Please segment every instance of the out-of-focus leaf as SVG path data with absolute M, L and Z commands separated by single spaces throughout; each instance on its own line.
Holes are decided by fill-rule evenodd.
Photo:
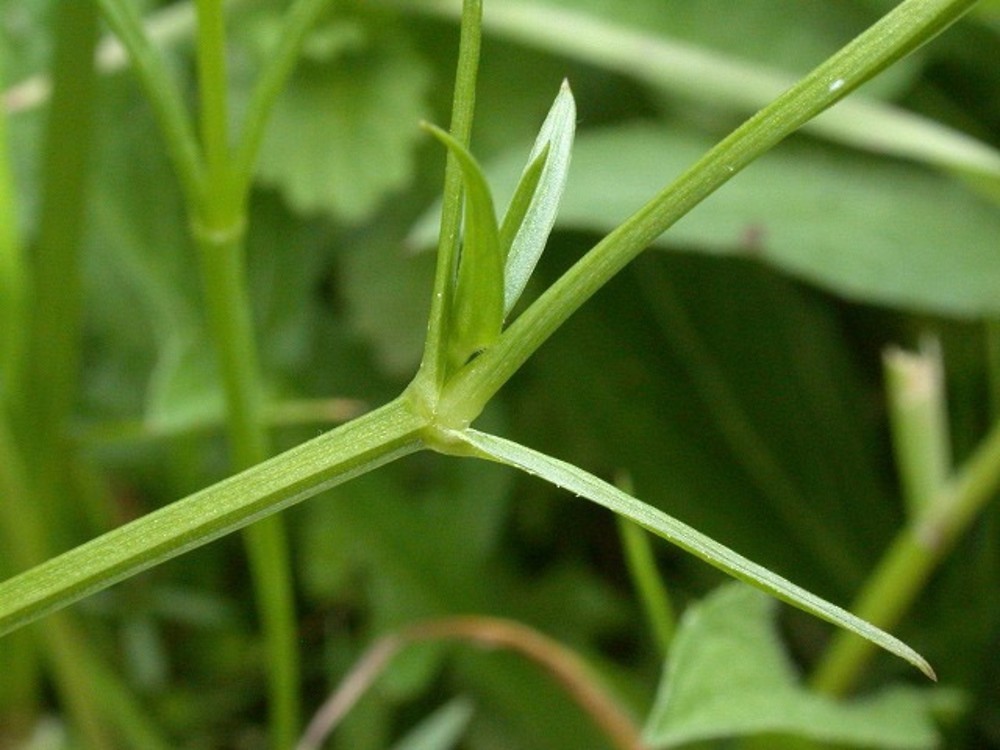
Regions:
M 468 700 L 457 698 L 436 710 L 402 739 L 394 745 L 392 750 L 448 750 L 455 747 L 465 732 L 473 713 L 473 706 Z
M 952 180 L 917 167 L 797 144 L 767 154 L 678 222 L 655 242 L 656 246 L 719 254 L 750 256 L 854 300 L 965 318 L 1000 314 L 1000 254 L 995 253 L 995 238 L 1000 235 L 1000 211 Z M 703 136 L 646 125 L 627 125 L 581 134 L 574 148 L 574 170 L 559 212 L 558 227 L 604 233 L 611 230 L 711 147 L 711 141 Z M 513 152 L 486 169 L 494 186 L 513 185 L 518 161 Z M 417 230 L 421 245 L 429 243 L 428 220 L 423 220 Z
M 568 82 L 564 81 L 548 115 L 542 125 L 528 159 L 528 166 L 522 176 L 530 174 L 532 162 L 544 153 L 546 157 L 539 180 L 528 205 L 518 225 L 506 257 L 504 273 L 504 314 L 509 313 L 521 294 L 543 251 L 555 221 L 568 176 L 576 122 L 576 106 Z M 516 207 L 520 191 L 516 189 L 511 206 Z M 503 227 L 507 227 L 506 216 Z
M 801 685 L 790 660 L 783 649 L 774 624 L 774 601 L 745 585 L 728 583 L 685 613 L 667 661 L 666 672 L 644 732 L 650 748 L 674 748 L 694 741 L 756 735 L 789 735 L 842 745 L 914 750 L 938 747 L 938 736 L 929 714 L 932 692 L 900 687 L 887 689 L 871 697 L 842 703 L 810 692 Z
M 309 64 L 300 66 L 276 104 L 260 156 L 259 175 L 262 181 L 279 188 L 293 207 L 304 213 L 324 212 L 346 221 L 357 222 L 371 215 L 389 194 L 406 184 L 413 172 L 413 153 L 420 136 L 417 124 L 425 112 L 424 97 L 429 81 L 428 71 L 420 56 L 401 41 L 378 41 L 336 57 L 329 65 Z
M 454 433 L 455 438 L 469 444 L 481 457 L 514 467 L 588 499 L 634 521 L 646 529 L 739 580 L 749 583 L 775 597 L 808 613 L 852 632 L 907 661 L 930 677 L 934 673 L 925 659 L 903 642 L 839 607 L 820 598 L 731 550 L 692 528 L 575 466 L 571 465 L 509 440 L 470 429 Z

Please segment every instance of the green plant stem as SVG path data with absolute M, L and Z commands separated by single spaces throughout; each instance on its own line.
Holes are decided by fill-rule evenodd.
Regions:
M 413 385 L 425 403 L 435 403 L 446 379 L 448 357 L 447 346 L 450 311 L 453 303 L 452 295 L 459 251 L 459 236 L 462 212 L 462 171 L 457 158 L 449 151 L 446 164 L 444 192 L 436 270 L 428 330 L 420 371 Z M 470 139 L 475 106 L 476 85 L 481 41 L 482 0 L 464 0 L 463 5 L 458 58 L 450 132 L 451 136 L 463 146 L 468 147 Z
M 976 0 L 906 0 L 736 130 L 599 243 L 534 302 L 503 334 L 497 343 L 456 374 L 440 401 L 439 411 L 457 428 L 477 416 L 487 401 L 519 369 L 533 352 L 580 306 L 664 231 L 756 158 L 876 74 L 932 38 L 966 12 Z
M 135 6 L 127 0 L 96 0 L 106 22 L 127 50 L 135 71 L 151 104 L 188 205 L 197 205 L 205 182 L 203 159 L 199 145 L 179 91 L 167 72 L 161 56 L 149 40 Z
M 246 289 L 244 237 L 246 222 L 246 201 L 250 183 L 236 179 L 234 157 L 230 142 L 225 22 L 222 0 L 197 0 L 197 53 L 200 101 L 200 131 L 206 163 L 206 182 L 193 222 L 201 264 L 204 295 L 209 324 L 226 394 L 228 433 L 234 467 L 239 470 L 258 464 L 270 455 L 259 360 L 252 322 L 252 310 Z M 267 653 L 271 746 L 277 750 L 291 746 L 297 737 L 300 718 L 300 672 L 290 555 L 283 520 L 275 515 L 247 528 L 244 537 Z
M 225 22 L 221 0 L 196 0 L 197 18 L 196 36 L 199 101 L 199 127 L 206 168 L 206 178 L 198 218 L 205 223 L 207 230 L 213 232 L 231 232 L 234 216 L 239 212 L 234 206 L 233 181 L 231 177 L 232 158 L 229 139 L 229 107 Z
M 221 372 L 227 408 L 227 429 L 234 467 L 239 471 L 265 460 L 270 453 L 264 399 L 260 381 L 257 349 L 254 339 L 250 302 L 246 295 L 245 268 L 241 226 L 227 233 L 199 234 L 198 240 L 209 325 Z M 270 697 L 273 714 L 271 723 L 272 747 L 289 747 L 297 735 L 300 713 L 299 690 L 299 665 L 290 556 L 283 522 L 279 516 L 265 519 L 246 530 L 245 541 L 259 613 L 267 644 Z
M 421 434 L 427 423 L 402 399 L 397 399 L 384 406 L 267 461 L 107 533 L 0 584 L 0 636 L 8 632 L 133 575 L 293 505 L 320 492 L 424 447 Z
M 923 343 L 920 353 L 912 353 L 893 348 L 883 354 L 887 397 L 894 452 L 904 501 L 910 517 L 915 519 L 933 502 L 936 495 L 946 482 L 951 470 L 951 453 L 944 387 L 943 366 L 939 344 L 934 340 Z
M 955 476 L 936 493 L 918 518 L 902 530 L 870 577 L 852 610 L 862 618 L 881 628 L 892 628 L 913 604 L 934 569 L 994 495 L 1000 482 L 1000 424 L 991 432 Z M 814 688 L 830 695 L 844 695 L 852 689 L 873 653 L 868 644 L 845 633 L 839 633 L 817 667 L 811 681 Z
M 637 591 L 661 658 L 666 656 L 676 630 L 676 618 L 669 594 L 657 569 L 654 555 L 649 537 L 643 528 L 619 514 L 617 520 L 619 532 L 626 555 L 627 566 L 634 585 Z

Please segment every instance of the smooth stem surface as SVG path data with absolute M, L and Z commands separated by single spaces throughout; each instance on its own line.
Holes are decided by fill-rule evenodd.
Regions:
M 10 382 L 23 386 L 23 391 L 6 393 L 17 417 L 15 437 L 3 435 L 8 448 L 0 459 L 12 494 L 4 493 L 3 503 L 10 506 L 3 520 L 7 539 L 15 543 L 16 565 L 26 567 L 44 560 L 57 524 L 48 525 L 46 519 L 69 521 L 72 506 L 58 494 L 67 468 L 63 431 L 76 396 L 80 351 L 80 317 L 81 297 L 79 252 L 84 228 L 96 78 L 92 60 L 97 41 L 97 9 L 90 3 L 60 3 L 55 12 L 55 49 L 53 61 L 53 93 L 45 137 L 39 234 L 36 247 L 25 362 L 11 363 L 18 375 Z M 101 716 L 99 699 L 79 658 L 86 644 L 65 614 L 41 628 L 41 642 L 61 698 L 85 744 L 93 748 L 112 748 L 111 737 Z M 26 378 L 19 377 L 23 365 Z
M 441 401 L 440 411 L 456 426 L 475 418 L 483 406 L 569 316 L 664 231 L 759 156 L 854 89 L 946 28 L 974 5 L 975 0 L 906 0 L 732 133 L 591 250 L 531 305 L 504 333 L 497 344 L 479 356 L 454 377 Z
M 199 102 L 199 127 L 207 174 L 200 207 L 202 220 L 210 231 L 229 231 L 234 215 L 231 169 L 232 165 L 229 137 L 229 107 L 225 23 L 222 0 L 196 0 L 198 25 L 196 31 Z
M 237 225 L 226 232 L 202 233 L 197 237 L 209 323 L 223 383 L 227 410 L 226 424 L 234 469 L 248 468 L 266 459 L 270 452 L 263 392 L 259 377 L 258 357 L 246 288 L 242 225 Z M 259 613 L 267 643 L 270 698 L 273 714 L 271 724 L 273 748 L 289 747 L 297 735 L 300 711 L 299 698 L 299 663 L 290 559 L 283 520 L 273 516 L 246 530 L 245 539 Z
M 462 209 L 462 176 L 460 166 L 455 156 L 448 151 L 436 270 L 429 324 L 420 371 L 414 384 L 424 402 L 435 403 L 447 376 L 447 355 L 448 325 L 453 299 L 453 279 L 457 266 Z M 469 146 L 475 105 L 476 86 L 481 40 L 482 0 L 464 0 L 450 134 L 457 141 L 465 147 Z
M 951 452 L 940 344 L 932 340 L 923 343 L 920 352 L 912 353 L 891 347 L 883 356 L 887 399 L 893 446 L 902 492 L 909 518 L 918 518 L 930 505 L 947 480 L 951 470 Z
M 654 552 L 647 532 L 639 525 L 620 515 L 616 517 L 630 576 L 638 594 L 655 642 L 662 658 L 666 656 L 676 630 L 676 618 L 669 594 L 657 569 Z M 631 487 L 627 490 L 631 495 Z
M 244 243 L 247 193 L 251 183 L 235 179 L 235 156 L 230 145 L 225 23 L 222 0 L 197 0 L 197 51 L 200 103 L 200 129 L 206 164 L 206 180 L 199 205 L 194 212 L 194 230 L 201 264 L 204 295 L 212 337 L 224 386 L 227 409 L 227 430 L 235 469 L 244 469 L 264 461 L 270 454 L 259 362 L 246 286 Z M 247 529 L 244 536 L 262 628 L 266 642 L 270 715 L 269 728 L 272 749 L 281 750 L 294 744 L 300 720 L 300 658 L 298 653 L 294 595 L 290 557 L 283 520 L 275 515 Z
M 166 142 L 167 150 L 188 204 L 195 205 L 199 201 L 204 181 L 202 154 L 179 89 L 168 74 L 162 56 L 149 39 L 134 5 L 128 0 L 96 0 L 108 25 L 127 50 L 133 68 L 151 105 L 160 130 Z
M 1000 426 L 996 426 L 953 479 L 937 492 L 919 518 L 902 531 L 870 577 L 852 611 L 878 627 L 892 628 L 911 607 L 934 569 L 994 495 L 1000 485 Z M 844 695 L 852 689 L 873 654 L 870 645 L 845 633 L 838 633 L 833 643 L 814 673 L 812 684 L 817 690 L 833 695 Z
M 131 522 L 45 562 L 0 584 L 0 631 L 2 635 L 135 574 L 273 514 L 322 491 L 424 447 L 421 435 L 427 421 L 416 415 L 403 399 L 399 399 L 265 462 Z

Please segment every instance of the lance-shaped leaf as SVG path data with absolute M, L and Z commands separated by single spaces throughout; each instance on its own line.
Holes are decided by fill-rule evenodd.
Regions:
M 542 253 L 556 219 L 558 208 L 567 180 L 576 122 L 576 106 L 568 82 L 564 82 L 539 132 L 519 184 L 503 221 L 502 237 L 512 236 L 506 258 L 504 288 L 504 314 L 508 314 L 521 294 Z M 540 176 L 536 177 L 537 165 L 543 158 Z M 527 188 L 532 181 L 537 181 L 535 188 L 529 192 Z M 525 202 L 525 193 L 531 195 L 530 201 Z
M 474 354 L 491 345 L 499 335 L 503 321 L 504 307 L 503 259 L 500 248 L 498 227 L 491 194 L 481 168 L 466 148 L 446 132 L 433 125 L 425 124 L 425 128 L 442 142 L 456 159 L 461 167 L 465 189 L 464 235 L 455 282 L 448 347 L 450 364 L 453 369 L 460 367 Z
M 634 521 L 643 527 L 728 574 L 804 611 L 852 632 L 909 662 L 929 677 L 936 680 L 933 670 L 925 659 L 901 641 L 862 619 L 796 585 L 655 508 L 642 502 L 579 468 L 511 441 L 470 429 L 455 432 L 453 437 L 468 444 L 482 457 L 515 467 L 588 499 Z

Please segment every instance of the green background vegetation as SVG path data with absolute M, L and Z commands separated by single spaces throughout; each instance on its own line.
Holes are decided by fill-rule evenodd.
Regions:
M 676 225 L 572 317 L 491 402 L 478 425 L 631 487 L 632 493 L 834 603 L 850 605 L 921 500 L 893 453 L 882 353 L 889 346 L 942 354 L 948 410 L 945 447 L 916 465 L 963 466 L 1000 415 L 1000 9 L 985 2 L 961 22 L 866 86 L 841 109 L 768 153 Z M 673 682 L 673 703 L 652 709 L 663 674 L 663 644 L 646 621 L 612 514 L 505 467 L 421 453 L 335 488 L 283 513 L 294 577 L 304 720 L 376 638 L 421 620 L 468 614 L 496 615 L 534 627 L 583 656 L 630 714 L 649 718 L 657 743 L 712 742 L 702 722 L 750 747 L 803 747 L 826 740 L 857 747 L 1000 748 L 1000 536 L 994 502 L 963 535 L 892 630 L 936 666 L 941 686 L 933 688 L 903 661 L 878 653 L 854 689 L 893 701 L 851 719 L 789 687 L 820 662 L 832 629 L 785 606 L 778 611 L 786 648 L 775 645 L 768 600 L 722 584 L 721 574 L 664 543 L 654 545 L 658 566 L 678 613 L 695 606 L 714 640 L 683 619 L 667 669 L 699 679 Z M 247 283 L 275 453 L 396 397 L 420 364 L 433 281 L 444 151 L 417 123 L 449 122 L 460 3 L 431 0 L 334 1 L 311 34 L 264 135 L 247 230 Z M 51 482 L 41 518 L 49 551 L 65 550 L 232 474 L 225 436 L 223 390 L 182 192 L 145 96 L 130 72 L 109 62 L 98 79 L 89 167 L 53 172 L 44 132 L 54 112 L 31 86 L 53 66 L 55 0 L 0 1 L 7 148 L 16 217 L 0 217 L 0 230 L 42 255 L 55 239 L 44 200 L 55 188 L 83 197 L 79 289 L 51 290 L 52 300 L 81 300 L 80 329 L 80 357 L 51 377 L 54 407 L 70 413 L 68 451 L 54 460 L 45 434 L 13 441 Z M 600 239 L 747 117 L 893 7 L 883 1 L 681 0 L 487 0 L 472 147 L 503 207 L 562 79 L 571 81 L 578 108 L 576 145 L 559 223 L 524 297 L 531 300 Z M 61 747 L 57 722 L 71 714 L 54 685 L 80 678 L 125 716 L 106 747 L 258 748 L 267 744 L 267 668 L 244 546 L 230 535 L 90 598 L 71 609 L 72 626 L 32 627 L 0 641 L 0 748 L 34 732 L 37 747 Z M 410 737 L 412 748 L 608 748 L 592 723 L 539 668 L 509 653 L 434 643 L 408 648 L 346 718 L 329 747 L 384 749 L 453 697 L 438 737 Z M 285 1 L 234 0 L 228 6 L 231 110 L 239 117 L 279 34 Z M 139 3 L 189 104 L 197 101 L 193 15 L 189 4 Z M 76 637 L 88 643 L 74 679 L 38 654 L 72 646 Z M 46 346 L 52 339 L 18 340 L 40 322 L 2 319 L 3 347 Z M 20 533 L 11 504 L 0 517 L 0 549 L 14 549 Z M 776 701 L 770 708 L 724 692 L 742 681 Z M 0 553 L 0 579 L 22 571 L 16 556 Z M 66 139 L 89 137 L 63 124 Z

